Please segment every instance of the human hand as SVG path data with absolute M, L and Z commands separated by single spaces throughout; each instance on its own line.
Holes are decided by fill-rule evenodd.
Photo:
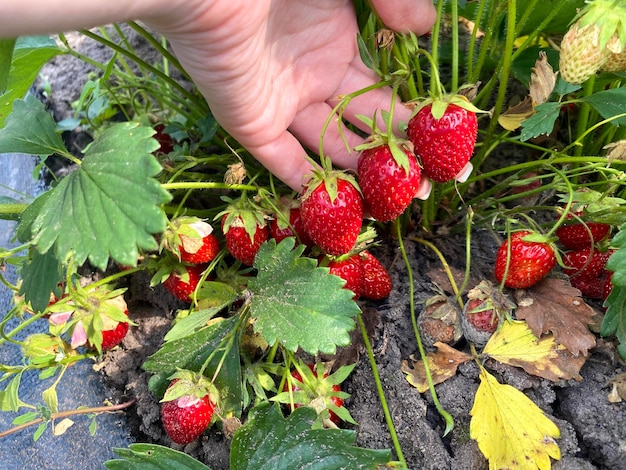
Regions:
M 358 54 L 356 39 L 358 31 L 355 12 L 351 0 L 281 0 L 275 1 L 218 0 L 195 2 L 163 17 L 150 18 L 146 21 L 168 38 L 179 60 L 205 97 L 217 122 L 271 172 L 295 190 L 300 190 L 304 177 L 312 170 L 304 147 L 317 152 L 324 124 L 330 115 L 338 97 L 369 86 L 380 81 L 375 73 L 365 67 Z M 431 0 L 380 0 L 372 2 L 382 20 L 390 28 L 422 34 L 428 31 L 434 22 L 435 12 Z M 338 167 L 355 168 L 358 155 L 349 150 L 362 142 L 362 138 L 346 128 L 342 128 L 344 141 L 337 126 L 331 124 L 324 135 L 322 150 Z M 372 116 L 375 110 L 388 110 L 392 98 L 391 89 L 381 88 L 352 99 L 342 116 L 365 132 L 369 131 L 356 115 Z M 403 106 L 395 106 L 395 124 L 409 119 L 410 111 Z M 424 198 L 428 196 L 430 184 L 425 178 L 417 196 Z

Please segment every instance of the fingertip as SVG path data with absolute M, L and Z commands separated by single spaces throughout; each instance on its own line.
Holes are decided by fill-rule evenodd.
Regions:
M 420 184 L 417 192 L 415 196 L 415 198 L 423 200 L 427 200 L 430 195 L 432 190 L 432 185 L 431 181 L 427 178 L 423 177 L 420 182 Z
M 431 0 L 398 0 L 394 1 L 384 0 L 372 0 L 377 13 L 385 25 L 392 30 L 399 32 L 412 32 L 418 35 L 424 34 L 430 31 L 436 19 L 436 10 Z

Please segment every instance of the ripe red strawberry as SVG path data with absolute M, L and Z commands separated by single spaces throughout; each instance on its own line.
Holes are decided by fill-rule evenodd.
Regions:
M 508 264 L 508 270 L 504 284 L 507 288 L 524 289 L 532 286 L 544 278 L 556 264 L 555 251 L 549 242 L 537 234 L 529 231 L 519 231 L 510 235 L 510 259 L 507 259 L 509 242 L 505 240 L 500 247 L 497 253 L 495 263 L 495 276 L 498 282 L 502 282 Z M 527 237 L 535 238 L 539 241 L 528 240 Z
M 300 213 L 300 207 L 293 206 L 288 208 L 286 215 L 289 221 L 288 225 L 285 220 L 278 216 L 271 220 L 269 226 L 271 236 L 275 239 L 277 243 L 278 243 L 288 237 L 296 237 L 297 240 L 307 246 L 313 246 L 314 242 L 309 237 L 304 229 Z
M 405 211 L 415 196 L 419 187 L 421 171 L 414 153 L 394 143 L 381 145 L 376 147 L 363 149 L 358 160 L 358 166 L 359 182 L 367 208 L 373 217 L 382 222 L 394 220 Z M 399 156 L 393 155 L 391 145 L 395 145 Z M 402 158 L 401 162 L 395 158 Z
M 563 246 L 567 249 L 572 250 L 576 250 L 584 248 L 589 248 L 593 245 L 607 238 L 611 230 L 611 226 L 608 224 L 590 221 L 584 223 L 572 220 L 574 215 L 568 214 L 567 219 L 571 219 L 557 228 L 556 235 Z M 576 212 L 577 217 L 583 214 L 581 212 Z
M 356 254 L 345 259 L 328 261 L 328 268 L 330 269 L 330 273 L 342 278 L 346 281 L 344 288 L 350 290 L 354 293 L 354 300 L 358 299 L 361 293 L 364 281 L 364 272 L 363 265 L 360 254 Z
M 187 266 L 179 263 L 172 271 L 163 283 L 163 286 L 176 297 L 185 302 L 190 303 L 192 300 L 191 296 L 196 289 L 204 271 L 207 266 L 205 265 L 195 265 Z
M 602 299 L 606 282 L 607 276 L 599 276 L 595 278 L 576 277 L 570 278 L 570 284 L 581 291 L 581 296 L 593 299 Z
M 563 270 L 568 276 L 570 280 L 574 278 L 583 279 L 595 279 L 607 273 L 605 267 L 608 259 L 615 250 L 601 251 L 591 246 L 588 246 L 577 250 L 572 250 L 565 253 L 562 259 L 564 266 Z
M 219 252 L 219 242 L 213 231 L 213 227 L 205 221 L 197 217 L 188 216 L 184 216 L 174 219 L 168 228 L 164 233 L 162 237 L 161 246 L 170 251 L 179 258 L 180 261 L 193 264 L 202 264 L 210 262 L 216 257 Z
M 225 237 L 227 249 L 235 258 L 245 265 L 252 266 L 257 253 L 260 247 L 269 237 L 269 230 L 265 222 L 254 221 L 251 230 L 242 217 L 236 217 L 229 220 L 229 216 L 225 215 L 222 219 L 222 227 Z
M 315 365 L 310 363 L 306 365 L 313 375 L 308 377 L 306 382 L 297 370 L 292 370 L 291 375 L 293 379 L 291 390 L 293 392 L 305 391 L 307 396 L 301 403 L 294 403 L 292 410 L 301 406 L 310 406 L 315 399 L 323 398 L 327 409 L 329 403 L 339 408 L 343 407 L 344 403 L 344 399 L 336 395 L 341 392 L 341 388 L 339 384 L 334 384 L 327 380 L 329 374 L 325 372 L 320 380 Z M 338 415 L 333 411 L 329 409 L 330 421 L 336 425 L 341 421 Z M 286 381 L 282 391 L 289 391 L 289 385 Z
M 173 442 L 181 445 L 185 445 L 190 443 L 197 439 L 206 429 L 210 423 L 214 412 L 215 406 L 210 397 L 208 390 L 198 391 L 202 388 L 191 389 L 188 394 L 180 395 L 173 399 L 163 402 L 161 408 L 161 418 L 163 426 L 167 434 Z M 172 391 L 174 387 L 178 385 L 179 380 L 175 378 L 170 385 L 166 394 Z
M 362 288 L 360 293 L 361 297 L 372 300 L 381 300 L 387 298 L 391 292 L 392 288 L 392 281 L 388 271 L 371 253 L 366 250 L 360 253 L 364 275 Z
M 408 123 L 407 134 L 414 146 L 415 152 L 420 159 L 423 173 L 436 182 L 444 182 L 452 180 L 468 163 L 473 153 L 476 141 L 478 127 L 476 113 L 468 108 L 473 108 L 464 97 L 456 96 L 451 98 L 447 104 L 441 101 L 432 102 L 421 107 Z M 444 105 L 445 109 L 441 115 L 441 109 Z
M 361 229 L 363 216 L 363 201 L 357 185 L 353 178 L 343 172 L 335 171 L 319 171 L 315 170 L 312 178 L 307 182 L 302 196 L 300 214 L 305 231 L 317 246 L 321 248 L 324 253 L 335 256 L 340 256 L 350 251 L 354 246 Z
M 128 332 L 129 328 L 129 322 L 118 322 L 114 328 L 110 329 L 102 329 L 102 342 L 101 346 L 102 350 L 109 350 L 116 346 L 120 344 Z M 128 309 L 123 312 L 128 316 Z

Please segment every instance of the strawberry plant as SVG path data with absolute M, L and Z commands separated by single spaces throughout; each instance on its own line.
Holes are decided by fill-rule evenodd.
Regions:
M 62 415 L 56 393 L 66 370 L 80 360 L 122 357 L 142 319 L 131 307 L 136 285 L 168 299 L 167 329 L 136 373 L 161 411 L 160 425 L 169 439 L 115 450 L 123 462 L 174 462 L 190 468 L 208 468 L 167 445 L 201 456 L 197 442 L 218 436 L 230 450 L 230 468 L 294 468 L 316 463 L 321 468 L 425 467 L 423 452 L 407 451 L 420 427 L 403 420 L 428 408 L 422 419 L 449 449 L 469 440 L 492 468 L 547 468 L 561 457 L 558 422 L 551 419 L 547 400 L 540 409 L 523 389 L 565 387 L 566 382 L 583 380 L 582 369 L 599 339 L 626 360 L 626 285 L 625 90 L 626 11 L 618 0 L 536 2 L 485 0 L 474 2 L 437 2 L 438 19 L 427 38 L 388 30 L 367 2 L 353 2 L 359 24 L 358 55 L 378 83 L 338 97 L 320 135 L 319 156 L 305 156 L 315 166 L 299 193 L 276 179 L 223 130 L 163 39 L 132 22 L 128 26 L 158 53 L 159 61 L 151 64 L 136 53 L 121 26 L 87 31 L 80 33 L 116 52 L 109 63 L 95 63 L 72 46 L 65 35 L 0 42 L 0 151 L 37 155 L 44 170 L 53 154 L 75 169 L 64 176 L 51 175 L 52 185 L 31 201 L 1 200 L 0 215 L 17 221 L 17 247 L 0 251 L 2 262 L 19 268 L 20 283 L 5 282 L 15 298 L 1 325 L 0 349 L 18 343 L 24 360 L 1 366 L 0 410 L 21 413 L 17 424 L 38 424 L 37 438 Z M 91 62 L 98 71 L 82 88 L 71 117 L 56 123 L 42 102 L 26 93 L 43 63 L 63 54 Z M 340 137 L 348 128 L 363 138 L 351 151 L 353 169 L 337 168 L 322 150 L 336 120 Z M 390 449 L 366 448 L 361 437 L 367 431 L 359 404 L 373 396 L 380 411 L 376 427 Z M 392 101 L 350 125 L 351 106 L 384 89 Z M 21 376 L 35 372 L 49 385 L 38 404 L 21 401 Z M 59 132 L 82 129 L 92 142 L 77 150 L 67 148 Z M 450 401 L 449 383 L 471 382 L 469 406 Z M 24 329 L 37 324 L 43 331 L 24 335 Z M 394 376 L 408 379 L 388 388 Z M 117 459 L 104 465 L 120 469 Z

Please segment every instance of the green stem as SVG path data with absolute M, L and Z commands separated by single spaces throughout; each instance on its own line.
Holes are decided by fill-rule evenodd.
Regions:
M 357 316 L 358 323 L 360 328 L 363 340 L 368 356 L 376 387 L 381 403 L 386 422 L 398 459 L 404 466 L 406 469 L 406 461 L 403 454 L 395 428 L 391 414 L 386 400 L 380 376 L 378 372 L 376 361 L 373 352 L 372 348 L 362 316 L 361 311 Z
M 188 189 L 224 189 L 242 191 L 257 191 L 257 187 L 253 185 L 220 183 L 216 182 L 173 182 L 169 183 L 162 183 L 161 187 L 167 190 Z
M 444 420 L 446 424 L 443 436 L 447 435 L 454 428 L 454 421 L 452 417 L 442 406 L 438 398 L 433 381 L 429 363 L 421 337 L 417 323 L 417 318 L 415 310 L 415 289 L 413 277 L 412 267 L 408 258 L 404 244 L 400 227 L 398 223 L 397 230 L 397 235 L 400 249 L 407 271 L 407 281 L 409 285 L 409 303 L 411 320 L 414 334 L 423 363 L 426 377 L 432 399 L 437 410 Z M 456 286 L 453 277 L 449 277 L 455 288 Z
M 577 136 L 576 143 L 578 144 L 574 149 L 574 156 L 581 156 L 584 148 L 583 139 L 587 134 L 590 112 L 591 114 L 591 106 L 584 101 L 582 101 L 578 117 L 577 128 Z M 585 82 L 583 86 L 583 97 L 590 96 L 593 92 L 595 81 L 595 74 Z
M 452 45 L 451 83 L 450 87 L 451 93 L 456 93 L 458 89 L 459 77 L 459 38 L 458 3 L 457 1 L 451 1 L 451 23 Z

